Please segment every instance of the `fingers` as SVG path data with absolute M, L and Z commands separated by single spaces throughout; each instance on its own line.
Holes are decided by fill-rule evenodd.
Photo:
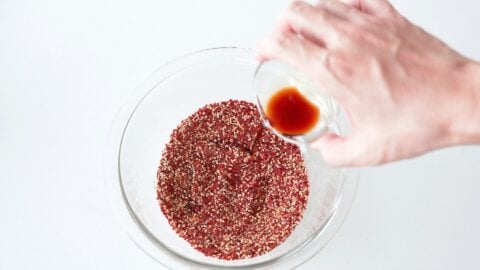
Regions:
M 336 134 L 330 133 L 323 136 L 319 139 L 311 144 L 312 148 L 320 152 L 326 163 L 335 167 L 342 167 L 346 166 L 351 167 L 381 164 L 382 160 L 377 157 L 372 151 L 368 149 L 368 142 L 362 139 L 361 136 L 341 137 Z
M 300 1 L 294 1 L 291 5 L 283 17 L 284 23 L 285 24 L 296 33 L 309 39 L 328 47 L 330 44 L 337 42 L 339 34 L 339 30 L 344 22 L 340 16 L 324 8 L 315 7 L 307 3 Z M 334 6 L 334 5 L 328 4 Z
M 363 12 L 374 16 L 383 17 L 387 17 L 392 16 L 395 12 L 395 10 L 393 6 L 386 0 L 339 0 L 342 2 L 346 4 L 354 7 L 359 10 Z
M 286 32 L 288 33 L 277 33 L 269 36 L 259 43 L 256 49 L 257 57 L 260 61 L 271 59 L 277 59 L 297 69 L 314 72 L 314 73 L 307 75 L 314 75 L 317 77 L 323 73 L 325 67 L 324 63 L 326 55 L 326 50 L 309 40 L 302 38 L 295 34 Z
M 315 6 L 318 8 L 325 9 L 332 13 L 333 14 L 345 20 L 351 20 L 355 18 L 357 16 L 359 16 L 359 10 L 353 6 L 351 5 L 346 4 L 341 1 L 337 0 L 319 0 L 317 4 Z
M 293 1 L 281 19 L 276 25 L 274 32 L 278 34 L 289 34 L 294 33 L 304 38 L 313 42 L 322 47 L 334 47 L 339 41 L 340 37 L 345 33 L 342 31 L 348 27 L 347 20 L 351 20 L 361 14 L 354 8 L 346 5 L 336 0 L 321 0 L 317 5 L 313 6 L 305 2 L 296 0 L 298 1 Z

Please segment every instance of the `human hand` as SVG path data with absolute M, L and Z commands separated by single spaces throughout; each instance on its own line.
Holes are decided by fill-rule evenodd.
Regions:
M 353 131 L 348 137 L 340 137 L 334 134 L 327 134 L 311 145 L 321 152 L 326 162 L 334 166 L 354 166 L 375 165 L 420 155 L 431 150 L 457 144 L 480 143 L 480 69 L 478 64 L 457 53 L 439 40 L 408 21 L 402 16 L 385 0 L 323 0 L 314 6 L 300 1 L 293 2 L 281 18 L 273 33 L 262 41 L 257 48 L 257 57 L 261 60 L 278 59 L 302 71 L 335 98 L 348 115 Z

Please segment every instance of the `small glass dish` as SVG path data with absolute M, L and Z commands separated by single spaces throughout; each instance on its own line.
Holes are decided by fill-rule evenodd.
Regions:
M 336 103 L 326 92 L 321 89 L 306 76 L 293 68 L 277 60 L 269 60 L 259 64 L 254 75 L 254 86 L 257 96 L 257 105 L 264 121 L 264 125 L 286 141 L 293 143 L 308 143 L 313 141 L 328 131 L 333 129 L 338 115 L 338 107 Z M 288 87 L 294 87 L 308 100 L 318 108 L 320 112 L 320 117 L 315 126 L 305 134 L 295 135 L 290 135 L 284 134 L 277 130 L 268 118 L 266 112 L 267 104 L 273 95 L 279 91 Z
M 105 176 L 108 193 L 113 207 L 121 223 L 134 242 L 151 257 L 169 269 L 181 270 L 186 269 L 293 269 L 310 259 L 323 249 L 340 227 L 348 213 L 354 199 L 358 182 L 357 175 L 350 170 L 328 167 L 323 161 L 322 156 L 307 145 L 300 146 L 308 172 L 309 196 L 303 218 L 285 242 L 266 254 L 253 258 L 229 261 L 208 257 L 191 247 L 189 243 L 176 234 L 161 211 L 157 200 L 156 187 L 156 175 L 162 152 L 173 130 L 182 120 L 206 104 L 231 99 L 245 100 L 255 103 L 255 95 L 252 89 L 252 80 L 255 70 L 258 65 L 251 50 L 235 48 L 215 48 L 192 53 L 172 61 L 155 71 L 135 92 L 119 112 L 113 124 L 107 144 L 105 160 Z M 340 132 L 343 122 L 339 121 L 334 123 L 333 131 Z

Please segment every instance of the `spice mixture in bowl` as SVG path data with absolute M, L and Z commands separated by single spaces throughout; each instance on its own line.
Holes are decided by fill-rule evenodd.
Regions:
M 284 141 L 263 126 L 261 118 L 254 104 L 243 101 L 230 100 L 225 102 L 210 104 L 204 107 L 183 121 L 174 131 L 165 149 L 157 174 L 158 182 L 157 191 L 161 209 L 176 232 L 198 250 L 206 255 L 227 260 L 245 259 L 261 255 L 271 250 L 280 244 L 288 237 L 300 220 L 306 207 L 308 195 L 308 178 L 301 152 L 297 146 Z
M 106 176 L 109 193 L 113 205 L 129 235 L 150 256 L 170 269 L 291 269 L 310 259 L 323 248 L 337 231 L 347 214 L 355 194 L 357 182 L 355 175 L 348 171 L 330 168 L 325 165 L 320 155 L 305 145 L 295 145 L 284 141 L 262 126 L 261 118 L 254 104 L 255 94 L 252 88 L 253 75 L 258 64 L 250 50 L 233 48 L 219 48 L 197 52 L 178 59 L 157 70 L 138 90 L 121 111 L 112 129 L 106 159 Z M 333 131 L 340 132 L 342 122 L 338 120 Z

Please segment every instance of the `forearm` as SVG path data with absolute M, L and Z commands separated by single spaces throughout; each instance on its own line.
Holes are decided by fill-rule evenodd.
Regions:
M 462 96 L 458 98 L 463 100 L 459 108 L 460 112 L 456 115 L 452 115 L 450 134 L 450 139 L 451 145 L 474 144 L 480 144 L 480 62 L 469 61 L 463 69 L 464 76 L 460 84 L 462 89 L 461 93 Z M 452 100 L 452 102 L 457 102 L 456 100 Z

